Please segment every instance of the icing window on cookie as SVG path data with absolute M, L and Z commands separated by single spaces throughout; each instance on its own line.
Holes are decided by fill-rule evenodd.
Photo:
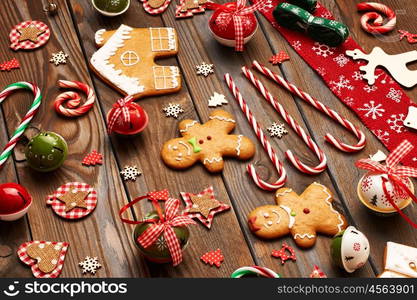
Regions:
M 135 65 L 140 61 L 139 57 L 135 51 L 130 50 L 123 52 L 122 55 L 121 54 L 120 59 L 124 66 L 131 66 Z
M 179 75 L 179 71 L 177 67 L 173 66 L 153 66 L 153 70 L 154 82 L 155 89 L 159 90 L 170 89 L 178 87 L 178 82 L 177 78 Z
M 151 48 L 153 52 L 157 52 L 168 51 L 176 50 L 176 39 L 174 30 L 171 28 L 149 28 L 150 32 L 151 44 Z

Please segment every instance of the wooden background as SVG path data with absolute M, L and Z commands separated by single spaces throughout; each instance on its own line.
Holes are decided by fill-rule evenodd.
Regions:
M 41 174 L 31 170 L 26 164 L 9 159 L 0 173 L 0 182 L 18 182 L 25 186 L 33 196 L 34 202 L 27 216 L 19 221 L 10 223 L 0 222 L 0 277 L 31 277 L 31 270 L 19 262 L 15 252 L 21 243 L 31 240 L 66 241 L 70 243 L 62 277 L 83 277 L 77 264 L 87 256 L 98 256 L 103 266 L 95 277 L 229 277 L 232 271 L 241 266 L 256 264 L 269 267 L 286 277 L 307 277 L 316 263 L 331 277 L 373 277 L 382 271 L 382 260 L 385 243 L 390 240 L 417 247 L 417 234 L 401 217 L 381 218 L 369 214 L 359 202 L 356 195 L 356 185 L 362 173 L 353 166 L 354 161 L 384 148 L 349 110 L 333 95 L 313 71 L 306 65 L 262 16 L 258 15 L 261 27 L 242 55 L 218 44 L 210 35 L 207 25 L 211 12 L 184 20 L 176 20 L 174 16 L 174 2 L 162 16 L 149 16 L 137 0 L 133 0 L 126 14 L 113 18 L 106 18 L 95 12 L 89 0 L 54 0 L 59 6 L 58 15 L 50 16 L 42 11 L 39 0 L 8 0 L 0 2 L 0 61 L 17 57 L 23 67 L 11 72 L 0 72 L 0 87 L 20 80 L 33 81 L 39 85 L 44 96 L 42 105 L 32 125 L 64 135 L 69 145 L 69 156 L 63 166 L 55 172 Z M 273 69 L 357 124 L 366 134 L 368 143 L 365 151 L 352 155 L 341 153 L 324 141 L 323 134 L 330 132 L 352 143 L 355 139 L 342 128 L 303 102 L 266 80 L 262 80 L 270 90 L 311 135 L 328 156 L 328 170 L 317 176 L 309 176 L 299 173 L 284 157 L 284 152 L 290 148 L 305 162 L 314 164 L 317 160 L 292 130 L 282 140 L 272 139 L 273 145 L 284 162 L 288 175 L 287 185 L 300 193 L 313 181 L 322 182 L 334 192 L 337 207 L 344 212 L 350 223 L 365 233 L 371 242 L 371 255 L 369 261 L 361 270 L 349 275 L 331 264 L 329 253 L 330 238 L 320 236 L 315 247 L 309 250 L 298 249 L 290 237 L 268 242 L 260 240 L 250 233 L 246 224 L 246 215 L 257 206 L 274 203 L 274 194 L 261 191 L 251 181 L 246 172 L 247 162 L 228 160 L 221 175 L 209 175 L 201 164 L 180 172 L 168 169 L 159 158 L 160 148 L 164 141 L 178 136 L 177 124 L 181 119 L 192 118 L 205 122 L 211 110 L 207 105 L 208 98 L 215 92 L 222 93 L 230 100 L 223 108 L 234 113 L 238 121 L 237 132 L 247 135 L 257 143 L 257 153 L 251 162 L 256 164 L 266 179 L 275 180 L 276 172 L 223 81 L 223 73 L 230 72 L 264 128 L 275 121 L 283 122 L 241 74 L 240 68 L 255 59 L 266 64 L 270 56 L 280 50 L 284 50 L 291 55 L 291 60 Z M 170 26 L 177 29 L 181 50 L 176 58 L 164 60 L 159 63 L 180 66 L 184 84 L 180 93 L 168 96 L 146 98 L 139 101 L 150 117 L 149 127 L 136 138 L 109 137 L 106 133 L 105 114 L 120 96 L 96 77 L 88 68 L 88 61 L 94 51 L 94 33 L 100 28 L 117 29 L 121 23 L 136 27 Z M 131 237 L 133 226 L 123 224 L 118 217 L 119 208 L 135 197 L 153 190 L 168 188 L 173 196 L 180 197 L 179 191 L 198 192 L 212 184 L 218 199 L 231 205 L 231 211 L 216 216 L 211 230 L 207 230 L 200 224 L 191 228 L 192 234 L 190 244 L 184 254 L 184 262 L 178 267 L 148 263 L 137 251 Z M 99 203 L 94 213 L 87 218 L 74 222 L 66 221 L 56 216 L 45 204 L 46 196 L 63 184 L 72 181 L 81 181 L 93 185 L 99 193 Z M 53 100 L 59 92 L 56 83 L 58 79 L 79 80 L 94 87 L 98 100 L 93 110 L 83 117 L 75 119 L 60 118 L 53 110 Z M 348 25 L 355 39 L 368 51 L 378 44 L 388 52 L 396 53 L 416 49 L 406 42 L 399 42 L 396 32 L 383 39 L 368 35 L 360 27 L 356 4 L 359 0 L 324 0 L 324 4 L 342 21 Z M 50 25 L 51 39 L 43 48 L 28 52 L 10 50 L 8 36 L 10 28 L 20 22 L 29 19 L 40 20 Z M 3 103 L 0 124 L 1 145 L 4 145 L 32 101 L 31 93 L 17 92 Z M 414 0 L 385 0 L 385 4 L 400 11 L 397 28 L 417 32 Z M 270 255 L 272 249 L 280 248 L 283 240 L 296 248 L 297 263 L 287 262 L 284 266 Z M 223 250 L 225 260 L 220 268 L 204 265 L 199 258 L 204 252 L 217 249 Z M 82 157 L 93 149 L 103 153 L 105 158 L 102 166 L 88 168 L 81 165 Z M 126 165 L 137 165 L 144 173 L 134 182 L 123 182 L 118 171 Z M 161 109 L 171 102 L 180 103 L 186 112 L 177 119 L 164 117 Z M 203 61 L 215 64 L 215 74 L 205 77 L 195 75 L 195 66 Z M 61 50 L 69 54 L 68 64 L 56 66 L 48 62 L 52 53 Z M 150 203 L 142 203 L 136 212 L 139 216 L 151 209 Z M 407 208 L 407 213 L 416 221 L 417 208 Z M 416 90 L 408 92 L 411 97 L 417 96 Z

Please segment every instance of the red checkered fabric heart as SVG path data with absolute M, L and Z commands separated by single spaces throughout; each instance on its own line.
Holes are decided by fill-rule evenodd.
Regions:
M 224 203 L 222 203 L 215 199 L 213 188 L 214 187 L 210 186 L 198 194 L 195 194 L 183 192 L 180 193 L 186 205 L 184 212 L 187 215 L 191 218 L 196 218 L 205 226 L 210 229 L 211 226 L 214 218 L 214 215 L 223 211 L 231 209 L 230 208 L 230 206 Z M 220 205 L 216 208 L 211 210 L 208 217 L 206 218 L 201 214 L 197 212 L 198 213 L 189 213 L 189 212 L 193 206 L 194 205 L 191 199 L 191 196 L 197 196 L 201 195 L 202 196 L 206 194 L 208 194 L 212 200 L 218 201 Z
M 34 277 L 39 278 L 57 278 L 61 274 L 65 260 L 65 256 L 68 250 L 69 243 L 65 242 L 58 242 L 36 241 L 31 241 L 22 244 L 18 249 L 17 254 L 20 260 L 25 264 L 32 267 L 31 268 Z M 53 271 L 49 273 L 45 273 L 40 270 L 37 264 L 36 260 L 28 256 L 27 249 L 31 244 L 38 244 L 42 245 L 50 244 L 59 246 L 61 248 L 58 263 L 57 261 L 56 267 Z
M 92 152 L 85 156 L 82 162 L 83 165 L 90 166 L 94 166 L 97 164 L 102 164 L 103 162 L 103 155 L 95 150 L 92 151 Z
M 18 60 L 15 58 L 12 59 L 8 61 L 6 61 L 1 64 L 0 65 L 0 71 L 12 71 L 10 70 L 15 69 L 20 68 L 20 64 Z
M 63 185 L 56 190 L 53 194 L 48 196 L 46 201 L 47 205 L 50 205 L 56 214 L 66 219 L 79 219 L 84 217 L 90 214 L 96 208 L 97 202 L 97 192 L 89 185 L 85 183 L 74 182 L 70 182 Z M 85 199 L 85 201 L 87 208 L 76 207 L 66 212 L 65 209 L 66 208 L 65 203 L 59 200 L 58 197 L 60 197 L 72 190 L 81 191 L 88 191 L 90 192 Z
M 220 249 L 215 250 L 217 251 L 210 251 L 201 256 L 201 259 L 204 263 L 209 264 L 212 266 L 215 265 L 219 268 L 224 259 L 224 257 Z
M 13 27 L 9 35 L 10 43 L 11 43 L 10 48 L 16 51 L 20 49 L 24 50 L 28 50 L 35 49 L 42 46 L 47 43 L 50 37 L 50 30 L 48 26 L 44 23 L 39 21 L 32 20 L 28 20 L 20 23 Z M 34 26 L 41 31 L 44 32 L 38 36 L 36 42 L 28 40 L 22 41 L 18 41 L 21 35 L 20 30 L 29 26 Z
M 280 64 L 285 61 L 290 59 L 290 56 L 284 51 L 280 51 L 280 52 L 272 56 L 269 60 L 273 65 Z

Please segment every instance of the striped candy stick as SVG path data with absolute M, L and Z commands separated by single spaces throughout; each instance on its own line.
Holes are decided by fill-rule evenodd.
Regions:
M 347 129 L 355 135 L 359 140 L 355 145 L 349 145 L 344 143 L 337 139 L 332 135 L 328 133 L 325 135 L 325 139 L 330 143 L 340 150 L 346 152 L 354 152 L 362 150 L 366 144 L 366 139 L 365 134 L 348 120 L 340 115 L 335 111 L 330 108 L 311 96 L 307 93 L 299 89 L 293 84 L 290 83 L 276 73 L 271 71 L 271 70 L 255 61 L 253 61 L 253 66 L 259 71 L 292 93 L 304 100 L 318 110 L 324 113 L 331 118 L 336 121 Z
M 82 91 L 86 94 L 87 98 L 86 102 L 79 107 L 81 98 L 78 93 L 69 91 L 59 94 L 56 98 L 54 102 L 54 107 L 57 113 L 67 117 L 75 117 L 80 116 L 86 113 L 93 107 L 95 100 L 95 94 L 92 88 L 91 88 L 86 84 L 76 81 L 59 80 L 58 85 L 62 88 L 70 88 L 77 89 Z M 66 107 L 63 105 L 66 101 Z
M 363 14 L 360 20 L 361 26 L 366 32 L 383 34 L 391 31 L 395 28 L 396 22 L 396 14 L 392 9 L 385 5 L 381 3 L 371 2 L 363 2 L 357 4 L 357 10 L 361 12 L 364 11 L 368 11 L 367 13 Z M 387 21 L 384 25 L 384 17 L 380 13 L 384 14 L 387 18 Z
M 0 155 L 0 168 L 3 166 L 8 158 L 12 153 L 13 148 L 15 147 L 17 142 L 19 138 L 24 132 L 35 115 L 38 112 L 42 97 L 41 94 L 40 89 L 34 84 L 26 82 L 17 82 L 7 86 L 0 94 L 0 105 L 13 91 L 20 89 L 27 89 L 32 91 L 34 95 L 34 100 L 29 110 L 13 134 L 9 141 L 6 145 L 3 151 Z
M 258 175 L 254 166 L 250 163 L 247 167 L 247 170 L 251 176 L 255 184 L 260 188 L 264 190 L 270 191 L 274 191 L 281 187 L 285 184 L 287 177 L 286 172 L 281 162 L 278 158 L 275 152 L 270 143 L 263 132 L 259 124 L 253 115 L 250 109 L 235 84 L 230 74 L 225 74 L 224 78 L 227 84 L 235 99 L 239 105 L 242 111 L 255 132 L 264 149 L 267 153 L 270 159 L 274 165 L 277 171 L 280 176 L 278 180 L 274 183 L 268 183 L 262 180 Z
M 239 278 L 250 275 L 257 275 L 261 277 L 272 278 L 281 278 L 281 276 L 269 268 L 257 266 L 247 266 L 236 269 L 231 275 L 231 278 Z
M 327 159 L 324 153 L 298 123 L 272 95 L 268 91 L 258 79 L 254 76 L 252 72 L 245 67 L 243 67 L 242 70 L 245 75 L 255 86 L 261 93 L 264 97 L 266 101 L 270 103 L 292 129 L 302 138 L 304 142 L 314 153 L 320 161 L 318 165 L 313 167 L 308 166 L 300 161 L 300 159 L 293 154 L 291 150 L 287 150 L 285 153 L 287 157 L 292 163 L 296 168 L 302 172 L 313 175 L 314 174 L 318 174 L 324 171 L 327 167 Z

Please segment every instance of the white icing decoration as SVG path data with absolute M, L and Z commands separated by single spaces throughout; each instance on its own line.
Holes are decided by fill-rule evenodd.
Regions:
M 102 38 L 103 33 L 107 30 L 105 29 L 102 29 L 98 30 L 95 34 L 95 43 L 98 45 L 100 45 L 104 40 L 103 36 Z
M 116 70 L 115 65 L 109 63 L 109 59 L 115 54 L 118 49 L 124 46 L 124 41 L 131 38 L 130 34 L 133 28 L 122 24 L 117 30 L 99 50 L 93 54 L 90 61 L 95 70 L 102 76 L 106 78 L 122 91 L 129 95 L 132 95 L 140 93 L 144 91 L 144 86 L 140 85 L 138 78 L 130 77 L 123 75 L 121 70 Z
M 238 139 L 236 149 L 237 155 L 239 158 L 240 154 L 241 143 L 243 135 L 238 135 Z
M 126 66 L 131 66 L 135 65 L 140 61 L 139 57 L 135 51 L 129 50 L 124 52 L 123 52 L 120 57 L 120 59 L 123 65 Z
M 281 216 L 276 210 L 272 210 L 272 213 L 276 214 L 277 218 L 276 224 L 279 224 L 281 220 Z
M 175 32 L 173 28 L 149 28 L 150 32 L 151 42 L 151 48 L 153 52 L 164 51 L 175 51 L 176 49 L 176 43 Z M 163 46 L 163 40 L 167 40 L 168 44 L 168 48 Z M 162 33 L 166 33 L 166 36 L 162 37 Z
M 178 67 L 174 66 L 153 66 L 154 87 L 158 90 L 170 89 L 178 87 L 179 83 L 178 84 L 179 71 Z M 162 86 L 160 83 L 157 79 L 162 79 Z M 161 73 L 161 70 L 163 75 L 157 75 Z
M 268 218 L 269 216 L 269 214 L 267 213 L 265 213 L 263 214 L 264 218 Z
M 278 193 L 276 193 L 276 197 L 278 197 L 286 195 L 288 193 L 292 192 L 292 189 L 290 188 L 281 193 L 276 192 Z
M 286 211 L 288 215 L 289 219 L 289 223 L 288 227 L 290 230 L 293 226 L 295 222 L 295 217 L 291 215 L 291 209 L 289 207 L 282 205 L 279 206 Z
M 308 237 L 306 238 L 311 239 L 315 237 L 315 235 L 313 234 L 311 235 L 306 233 L 302 234 L 297 233 L 297 234 L 294 235 L 294 239 L 300 238 L 301 239 Z
M 210 163 L 208 164 L 215 162 L 221 162 L 222 160 L 221 156 L 220 158 L 212 157 L 214 158 L 208 159 L 210 158 L 205 158 L 203 162 L 203 164 Z
M 187 150 L 187 155 L 190 156 L 191 154 L 191 150 L 192 150 L 190 146 L 184 142 L 183 141 L 179 141 L 179 144 L 183 145 Z
M 194 120 L 195 121 L 191 121 L 193 122 L 187 124 L 185 128 L 180 130 L 181 133 L 187 132 L 189 128 L 193 126 L 198 123 L 198 122 Z
M 209 118 L 210 120 L 217 119 L 221 121 L 223 121 L 235 123 L 235 120 L 226 118 L 221 116 L 210 116 Z
M 316 182 L 312 183 L 319 186 L 320 186 L 327 195 L 327 197 L 325 200 L 325 201 L 329 206 L 332 212 L 333 212 L 337 215 L 339 220 L 340 220 L 339 224 L 337 226 L 339 230 L 339 232 L 342 231 L 342 228 L 344 224 L 344 221 L 339 212 L 334 209 L 331 202 L 329 200 L 331 199 L 331 195 L 328 192 L 326 187 Z

